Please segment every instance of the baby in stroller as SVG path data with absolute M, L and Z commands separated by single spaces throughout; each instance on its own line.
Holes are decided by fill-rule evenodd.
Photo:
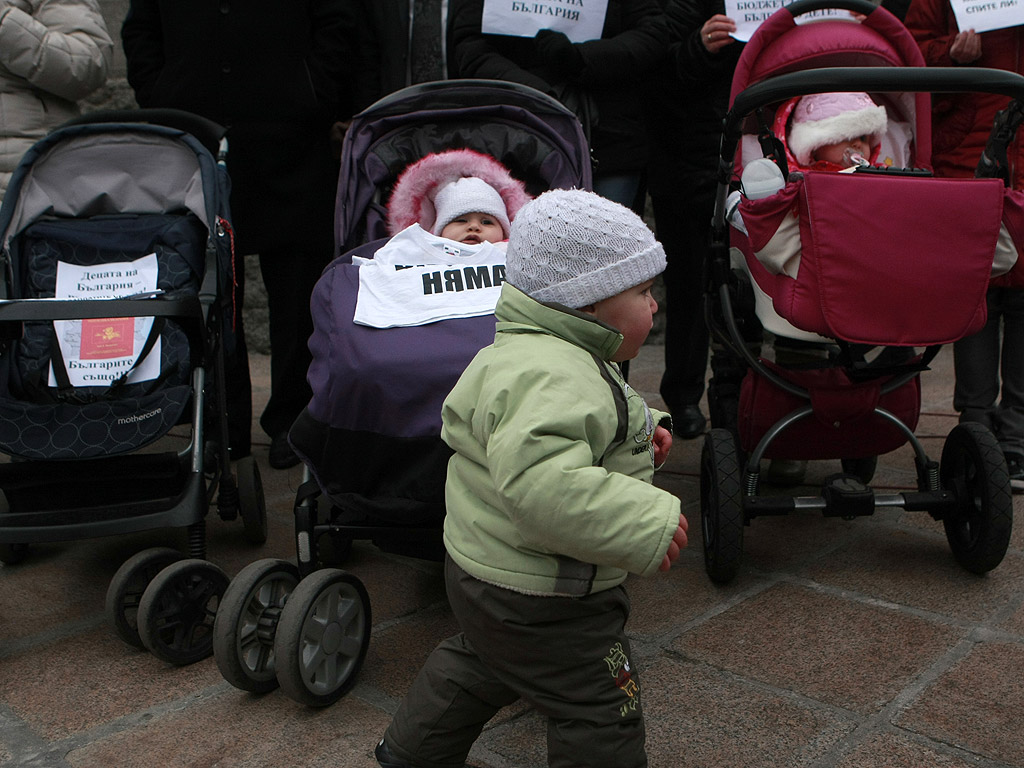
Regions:
M 991 275 L 1019 266 L 1020 201 L 1000 183 L 986 178 L 959 180 L 932 177 L 929 92 L 998 89 L 1018 97 L 1024 81 L 923 67 L 920 53 L 898 21 L 883 9 L 855 0 L 802 0 L 776 12 L 758 28 L 738 60 L 723 134 L 709 273 L 708 324 L 722 351 L 708 391 L 713 428 L 706 436 L 701 458 L 701 508 L 706 570 L 715 582 L 734 579 L 740 564 L 744 529 L 754 517 L 817 509 L 825 515 L 852 519 L 884 506 L 927 512 L 943 525 L 955 559 L 967 570 L 983 574 L 1000 563 L 1009 541 L 1013 509 L 1005 463 L 991 432 L 961 423 L 946 437 L 940 462 L 930 459 L 914 432 L 920 413 L 920 374 L 943 345 L 974 332 L 985 320 L 984 294 Z M 818 494 L 794 497 L 759 493 L 761 460 L 841 459 L 843 472 L 827 476 Z M 879 492 L 870 486 L 876 457 L 909 443 L 914 452 L 917 491 Z M 826 20 L 797 25 L 796 16 L 836 6 L 860 13 L 859 21 Z M 729 229 L 727 202 L 736 167 L 744 190 L 737 207 L 744 227 Z M 761 352 L 761 340 L 771 338 L 774 358 Z M 850 153 L 851 138 L 869 137 Z M 767 171 L 753 184 L 756 165 Z
M 787 167 L 800 171 L 809 170 L 847 173 L 879 162 L 883 138 L 890 125 L 885 107 L 878 104 L 865 92 L 829 92 L 809 94 L 788 100 L 777 109 L 773 126 L 775 135 L 785 137 L 783 144 Z M 740 189 L 733 192 L 730 199 L 730 223 L 746 235 L 747 231 L 738 209 L 742 197 L 753 200 L 765 198 L 781 190 L 786 182 L 778 163 L 769 158 L 756 158 L 744 167 Z M 787 366 L 812 365 L 836 354 L 835 345 L 825 338 L 809 334 L 789 335 L 767 331 L 764 341 L 775 362 Z M 796 485 L 804 480 L 807 460 L 774 458 L 770 462 L 763 480 L 779 485 Z M 779 248 L 779 253 L 760 253 L 761 261 L 772 269 L 795 277 L 799 267 L 799 250 L 788 247 Z M 767 302 L 759 302 L 755 308 L 762 325 L 778 328 L 781 320 Z M 870 480 L 872 458 L 857 465 L 862 477 Z M 887 352 L 882 360 L 891 360 L 892 354 L 908 357 L 904 352 Z
M 504 246 L 495 245 L 507 240 L 510 221 L 529 198 L 522 182 L 512 177 L 506 168 L 491 157 L 467 148 L 429 154 L 408 167 L 398 178 L 388 204 L 388 229 L 393 236 L 382 244 L 375 241 L 343 258 L 336 268 L 358 270 L 358 288 L 353 323 L 375 329 L 420 326 L 444 320 L 492 314 L 504 273 Z M 352 376 L 365 376 L 365 371 L 352 368 Z M 388 401 L 376 405 L 387 410 Z
M 807 94 L 792 100 L 777 111 L 776 126 L 785 126 L 786 147 L 795 159 L 799 168 L 841 172 L 851 168 L 872 165 L 877 162 L 888 120 L 885 108 L 876 104 L 867 93 L 859 92 L 837 93 Z
M 499 246 L 519 208 L 530 199 L 523 185 L 497 159 L 467 148 L 429 154 L 411 165 L 398 177 L 387 204 L 389 239 L 372 241 L 336 259 L 325 271 L 313 292 L 314 332 L 310 342 L 313 359 L 308 375 L 318 394 L 289 433 L 293 446 L 321 488 L 348 509 L 348 522 L 373 520 L 373 529 L 389 525 L 399 528 L 374 540 L 402 550 L 402 539 L 412 547 L 409 554 L 423 554 L 426 544 L 439 539 L 439 526 L 444 514 L 443 487 L 448 451 L 440 440 L 440 405 L 474 351 L 490 342 L 494 329 L 493 311 L 504 277 L 504 249 Z M 472 221 L 490 222 L 485 232 Z M 348 545 L 333 537 L 343 554 Z M 363 460 L 355 462 L 354 446 Z M 459 241 L 441 235 L 462 235 Z

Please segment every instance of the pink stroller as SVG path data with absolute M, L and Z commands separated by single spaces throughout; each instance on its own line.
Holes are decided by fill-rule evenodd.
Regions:
M 701 459 L 702 532 L 707 573 L 717 583 L 734 579 L 741 564 L 744 528 L 756 517 L 812 508 L 847 519 L 872 514 L 878 505 L 925 511 L 942 521 L 954 556 L 969 571 L 982 574 L 1000 564 L 1010 540 L 1013 503 L 1005 460 L 993 435 L 981 425 L 961 423 L 946 437 L 940 463 L 929 458 L 914 433 L 920 411 L 920 373 L 943 345 L 980 330 L 986 319 L 985 293 L 996 263 L 1013 281 L 1024 268 L 1016 263 L 1024 227 L 1020 194 L 1007 190 L 1000 178 L 937 179 L 930 172 L 930 92 L 986 91 L 1024 100 L 1024 78 L 1004 71 L 925 68 L 914 40 L 894 16 L 866 0 L 800 0 L 774 13 L 754 34 L 738 61 L 722 143 L 708 287 L 708 320 L 719 359 L 709 391 L 713 427 L 706 436 Z M 789 175 L 782 138 L 771 131 L 776 110 L 794 96 L 830 91 L 866 91 L 887 110 L 889 126 L 880 151 L 890 166 L 861 168 L 852 174 L 809 170 Z M 761 459 L 842 459 L 843 472 L 828 477 L 818 495 L 795 497 L 758 494 Z M 747 234 L 726 225 L 726 199 L 744 165 L 765 156 L 780 166 L 786 185 L 764 199 L 742 199 L 738 206 Z M 877 457 L 909 442 L 915 452 L 917 491 L 879 494 L 869 486 Z M 821 362 L 787 366 L 764 358 L 757 346 L 762 331 L 817 343 Z M 795 17 L 827 8 L 843 8 L 865 16 L 797 24 Z

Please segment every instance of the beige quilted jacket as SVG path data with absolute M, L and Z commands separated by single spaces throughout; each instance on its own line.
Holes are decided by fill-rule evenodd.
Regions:
M 0 0 L 0 199 L 5 193 L 11 174 L 25 151 L 50 130 L 78 113 L 77 102 L 104 84 L 113 52 L 113 44 L 100 11 L 98 0 Z

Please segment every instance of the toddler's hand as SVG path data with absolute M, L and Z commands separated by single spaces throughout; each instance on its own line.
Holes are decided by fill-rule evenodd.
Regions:
M 672 436 L 669 430 L 661 426 L 656 426 L 653 435 L 654 459 L 654 465 L 657 469 L 664 463 L 671 448 L 672 442 Z
M 681 549 L 687 546 L 687 533 L 688 523 L 686 517 L 680 514 L 679 519 L 679 523 L 670 543 L 667 551 L 659 568 L 660 571 L 669 571 L 673 562 L 678 559 Z

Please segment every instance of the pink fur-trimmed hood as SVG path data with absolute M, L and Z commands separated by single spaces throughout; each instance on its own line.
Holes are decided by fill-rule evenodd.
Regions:
M 463 177 L 478 177 L 495 189 L 504 201 L 509 221 L 513 221 L 519 209 L 531 199 L 522 182 L 514 178 L 505 166 L 491 156 L 468 149 L 457 149 L 428 155 L 408 166 L 397 179 L 388 204 L 388 230 L 392 235 L 417 222 L 426 231 L 432 231 L 437 217 L 434 201 L 437 192 L 446 185 Z

